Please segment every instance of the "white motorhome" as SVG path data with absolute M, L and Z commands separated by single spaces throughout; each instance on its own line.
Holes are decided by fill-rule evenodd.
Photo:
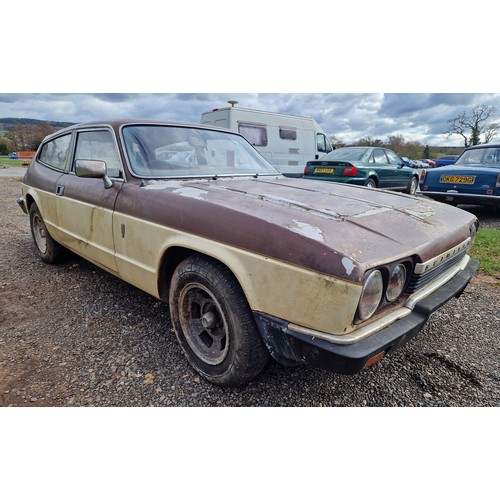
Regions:
M 278 171 L 288 176 L 302 176 L 307 161 L 319 159 L 333 149 L 324 132 L 316 121 L 309 117 L 295 116 L 256 110 L 232 107 L 219 108 L 203 113 L 201 119 L 201 124 L 207 124 L 227 128 L 238 132 L 246 138 Z M 235 102 L 229 101 L 230 105 Z

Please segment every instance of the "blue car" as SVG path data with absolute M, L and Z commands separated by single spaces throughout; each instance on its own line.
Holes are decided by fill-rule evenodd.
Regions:
M 436 160 L 434 167 L 436 168 L 452 164 L 454 164 L 459 157 L 459 155 L 448 155 L 446 156 L 442 156 Z
M 458 159 L 455 164 L 431 170 L 422 170 L 420 178 L 420 189 L 423 194 L 433 199 L 455 205 L 461 204 L 488 205 L 500 207 L 500 144 L 484 144 L 466 149 Z

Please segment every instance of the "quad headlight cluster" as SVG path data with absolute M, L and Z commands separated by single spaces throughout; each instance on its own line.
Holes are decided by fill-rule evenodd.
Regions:
M 363 287 L 357 313 L 358 321 L 365 321 L 372 317 L 378 308 L 385 303 L 392 303 L 401 297 L 405 289 L 407 282 L 409 265 L 404 263 L 398 263 L 394 265 L 371 271 L 366 278 Z

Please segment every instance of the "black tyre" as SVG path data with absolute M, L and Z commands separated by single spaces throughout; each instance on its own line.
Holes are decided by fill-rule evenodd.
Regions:
M 413 176 L 410 181 L 405 191 L 405 193 L 407 193 L 413 195 L 417 192 L 419 182 L 417 177 Z
M 60 245 L 50 236 L 36 203 L 33 203 L 30 208 L 29 212 L 31 232 L 35 243 L 38 254 L 43 261 L 49 264 L 54 264 L 61 261 L 65 254 L 65 249 Z
M 172 321 L 177 338 L 187 358 L 196 371 L 208 380 L 216 384 L 229 387 L 242 385 L 253 379 L 265 368 L 269 358 L 269 354 L 260 336 L 251 311 L 239 284 L 233 274 L 224 266 L 215 260 L 195 254 L 182 262 L 175 271 L 170 286 L 169 304 Z
M 364 186 L 371 188 L 377 188 L 377 184 L 375 179 L 371 178 L 370 178 L 365 181 Z

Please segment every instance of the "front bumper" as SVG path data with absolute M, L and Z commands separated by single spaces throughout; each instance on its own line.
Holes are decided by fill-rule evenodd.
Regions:
M 441 307 L 452 298 L 460 296 L 476 272 L 478 265 L 478 261 L 471 258 L 466 267 L 448 282 L 415 304 L 412 313 L 400 319 L 378 332 L 355 343 L 346 345 L 336 344 L 320 338 L 290 330 L 287 322 L 261 313 L 255 313 L 257 324 L 262 337 L 272 356 L 279 362 L 286 365 L 295 364 L 302 364 L 342 374 L 354 374 L 362 370 L 370 360 L 374 359 L 378 355 L 386 355 L 404 344 L 411 339 L 422 329 L 432 313 Z

